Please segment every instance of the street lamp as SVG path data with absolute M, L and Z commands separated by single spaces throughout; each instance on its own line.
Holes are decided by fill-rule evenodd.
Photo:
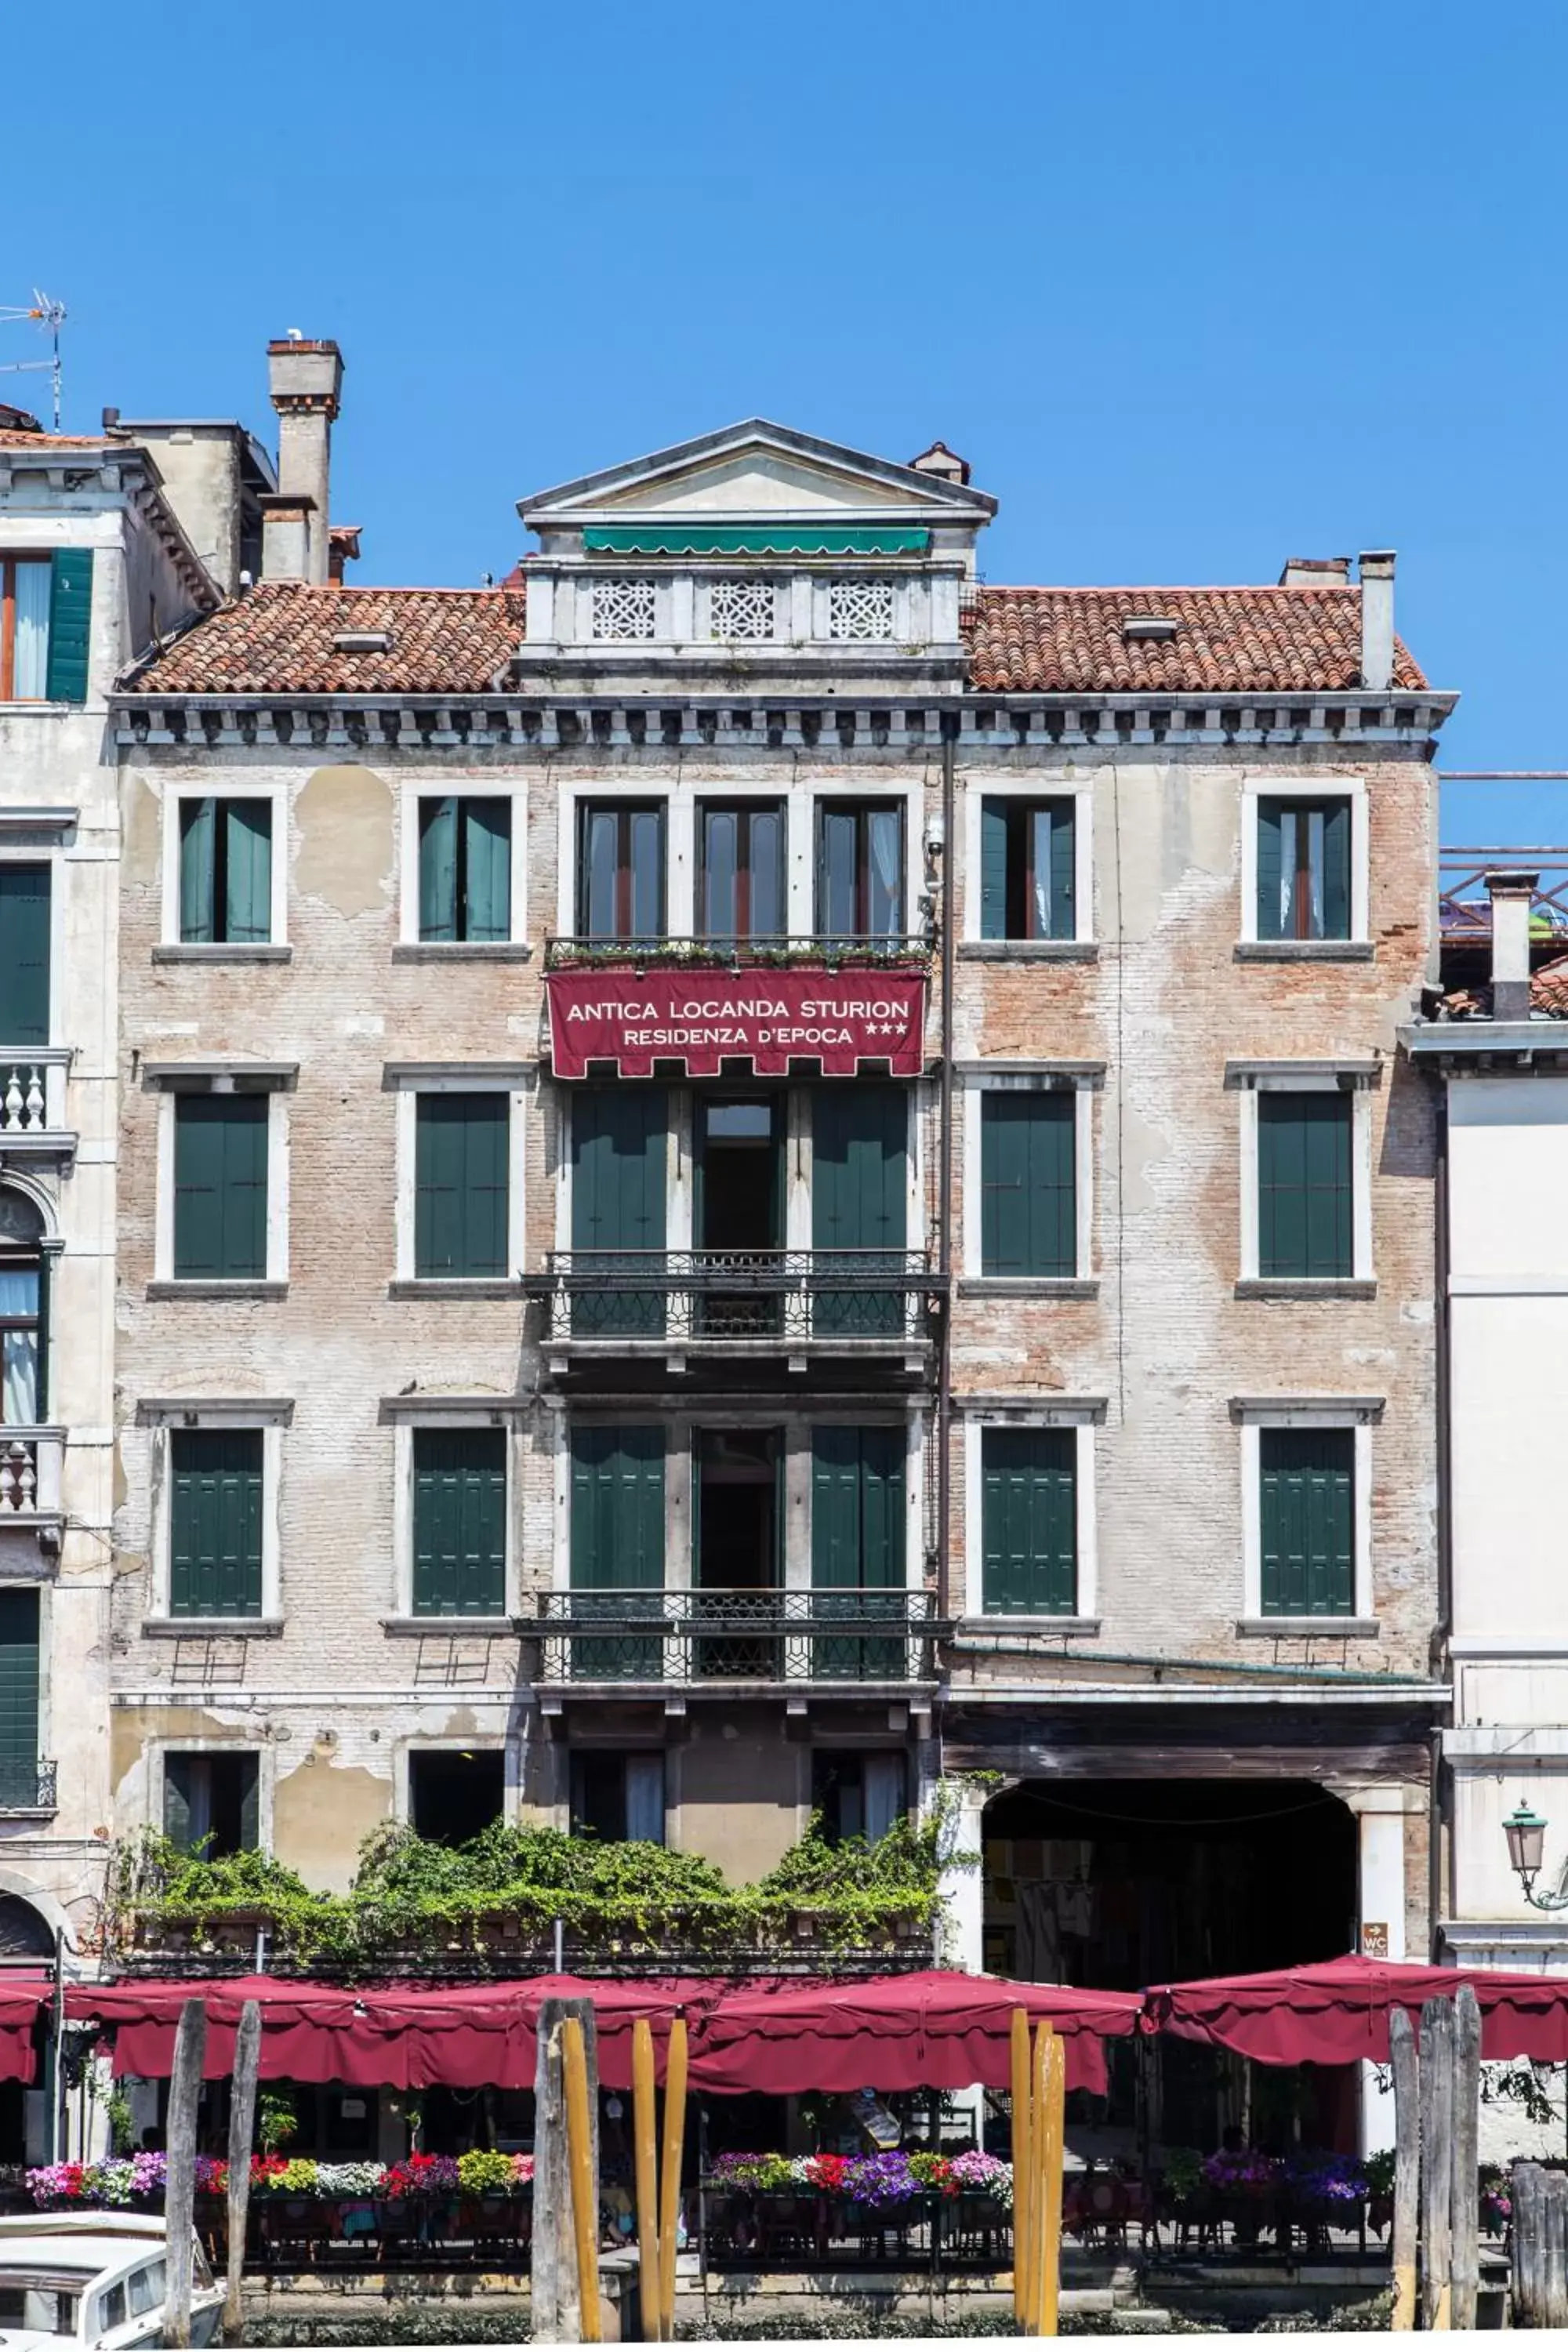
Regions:
M 1546 1820 L 1533 1812 L 1522 1796 L 1514 1813 L 1505 1818 L 1504 1826 L 1510 1864 L 1520 1877 L 1527 1903 L 1546 1912 L 1568 1908 L 1568 1895 L 1540 1897 L 1533 1892 L 1534 1883 L 1542 1866 Z

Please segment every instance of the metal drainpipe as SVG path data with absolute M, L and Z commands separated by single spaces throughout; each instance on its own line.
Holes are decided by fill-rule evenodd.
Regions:
M 937 1615 L 942 1621 L 950 1615 L 951 1399 L 952 1240 L 953 1067 L 952 1063 L 954 964 L 953 929 L 954 822 L 956 711 L 942 712 L 942 869 L 941 895 L 941 1053 L 939 1114 L 939 1183 L 938 1237 L 941 1286 L 936 1412 L 937 1469 Z

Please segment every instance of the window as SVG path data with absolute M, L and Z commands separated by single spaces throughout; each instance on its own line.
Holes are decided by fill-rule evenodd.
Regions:
M 1258 801 L 1257 863 L 1258 883 L 1257 930 L 1259 940 L 1317 940 L 1350 939 L 1352 913 L 1352 804 L 1348 799 L 1289 802 L 1269 796 Z
M 504 1817 L 505 1761 L 502 1750 L 428 1749 L 409 1752 L 409 1821 L 417 1836 L 448 1847 L 465 1845 Z
M 629 1841 L 665 1844 L 665 1767 L 663 1755 L 578 1750 L 571 1758 L 571 1827 L 574 1836 L 590 1836 L 607 1843 Z
M 415 1271 L 416 1277 L 440 1279 L 504 1277 L 508 1270 L 510 1098 L 504 1092 L 419 1094 L 416 1112 Z
M 864 1614 L 854 1595 L 901 1590 L 906 1583 L 906 1435 L 901 1426 L 825 1425 L 814 1430 L 812 1441 L 812 1583 L 818 1614 L 843 1614 L 848 1623 Z M 903 1639 L 828 1635 L 813 1642 L 813 1673 L 817 1679 L 879 1679 L 901 1674 L 905 1654 Z
M 41 1251 L 0 1247 L 0 1426 L 38 1427 L 45 1412 L 45 1298 L 46 1265 Z
M 664 811 L 662 803 L 637 805 L 584 804 L 580 813 L 579 850 L 578 929 L 581 936 L 596 940 L 656 940 L 664 930 Z
M 570 1579 L 573 1593 L 610 1592 L 618 1610 L 622 1596 L 645 1591 L 655 1597 L 647 1605 L 656 1610 L 665 1580 L 665 1432 L 657 1423 L 580 1424 L 571 1433 Z M 635 1633 L 575 1638 L 572 1646 L 573 1674 L 589 1679 L 659 1679 L 662 1646 L 658 1636 Z
M 817 929 L 826 939 L 891 939 L 901 935 L 903 902 L 903 808 L 897 803 L 845 804 L 834 802 L 818 804 Z
M 1034 802 L 1008 797 L 985 799 L 981 813 L 981 938 L 987 940 L 1026 940 L 1076 937 L 1075 814 L 1072 798 Z
M 0 556 L 0 701 L 30 700 L 81 701 L 86 698 L 93 560 L 92 550 L 69 548 L 47 556 Z
M 211 1093 L 177 1095 L 174 1100 L 174 1272 L 175 1279 L 261 1279 L 267 1272 L 268 1097 L 265 1094 Z
M 127 2292 L 125 2280 L 119 2280 L 100 2292 L 96 2299 L 95 2312 L 89 2324 L 93 2336 L 99 2336 L 125 2325 L 127 2315 Z
M 664 1331 L 666 1309 L 664 1292 L 637 1275 L 657 1262 L 641 1254 L 664 1251 L 666 1239 L 668 1104 L 664 1087 L 619 1086 L 577 1089 L 570 1101 L 573 1252 L 612 1252 L 627 1254 L 613 1269 L 627 1274 L 626 1286 L 584 1288 L 573 1298 L 573 1331 L 581 1337 L 657 1336 Z
M 784 809 L 764 804 L 720 805 L 704 802 L 700 807 L 700 935 L 712 941 L 736 941 L 773 939 L 786 933 Z
M 262 1601 L 264 1438 L 261 1429 L 179 1429 L 170 1433 L 170 1616 L 245 1618 L 260 1616 Z
M 38 1746 L 40 1597 L 37 1587 L 0 1586 L 0 1807 L 35 1809 L 40 1797 Z
M 198 1853 L 210 1860 L 259 1848 L 259 1758 L 252 1751 L 165 1753 L 163 1818 L 164 1835 L 182 1852 Z
M 907 1815 L 907 1759 L 901 1752 L 861 1754 L 816 1750 L 812 1756 L 812 1807 L 821 1819 L 824 1834 L 832 1845 L 858 1838 L 874 1844 Z
M 1351 1276 L 1353 1265 L 1352 1164 L 1352 1101 L 1348 1093 L 1261 1091 L 1258 1095 L 1258 1274 L 1265 1278 L 1342 1278 Z
M 0 1047 L 42 1047 L 49 1043 L 50 988 L 51 875 L 47 865 L 0 864 Z
M 981 1094 L 981 1272 L 984 1276 L 1071 1277 L 1077 1270 L 1076 1090 L 985 1088 Z
M 983 1605 L 985 1614 L 1073 1615 L 1078 1606 L 1076 1432 L 1072 1427 L 986 1428 L 981 1432 L 982 1489 Z
M 447 797 L 419 802 L 419 936 L 422 940 L 447 942 L 506 941 L 510 936 L 511 803 L 505 798 Z
M 251 944 L 269 941 L 272 929 L 272 804 L 266 799 L 184 798 L 180 801 L 179 919 L 181 941 L 192 944 Z
M 1355 1483 L 1355 1430 L 1349 1428 L 1283 1429 L 1259 1428 L 1260 1602 L 1263 1616 L 1344 1617 L 1354 1612 Z
M 440 1618 L 500 1616 L 505 1606 L 507 1474 L 505 1430 L 489 1429 L 416 1430 L 413 1433 L 414 1507 L 413 1614 Z
M 127 2284 L 130 2314 L 134 2319 L 161 2309 L 165 2293 L 165 2269 L 162 2261 L 141 2267 L 130 2273 Z

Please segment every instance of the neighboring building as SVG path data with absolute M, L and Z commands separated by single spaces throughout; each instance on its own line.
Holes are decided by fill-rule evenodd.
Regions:
M 118 787 L 112 745 L 106 751 L 108 691 L 128 661 L 218 602 L 142 447 L 99 436 L 57 436 L 14 409 L 0 415 L 0 1958 L 55 1955 L 58 1939 L 72 1970 L 91 1963 L 113 1811 L 109 1769 L 109 1628 L 114 1489 L 114 1277 L 117 1202 Z M 40 2154 L 47 2139 L 46 2092 L 0 2084 L 0 2158 Z

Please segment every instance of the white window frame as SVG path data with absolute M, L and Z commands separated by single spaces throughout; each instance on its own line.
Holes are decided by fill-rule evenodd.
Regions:
M 517 1459 L 516 1412 L 480 1399 L 447 1400 L 426 1397 L 386 1400 L 382 1411 L 394 1423 L 394 1555 L 395 1566 L 395 1610 L 397 1620 L 438 1633 L 459 1634 L 467 1629 L 477 1635 L 499 1621 L 484 1618 L 414 1615 L 415 1441 L 417 1433 L 461 1428 L 502 1428 L 506 1487 L 504 1511 L 505 1545 L 502 1619 L 509 1622 L 519 1613 L 520 1543 L 516 1517 L 521 1493 Z
M 999 1061 L 957 1064 L 961 1097 L 963 1193 L 961 1276 L 967 1289 L 972 1284 L 1003 1296 L 1059 1293 L 1065 1285 L 1094 1280 L 1094 1095 L 1104 1087 L 1103 1063 Z M 986 1092 L 1070 1092 L 1074 1097 L 1074 1139 L 1076 1245 L 1074 1271 L 1070 1276 L 994 1276 L 983 1273 L 982 1098 Z
M 526 1251 L 527 1216 L 525 1177 L 527 1108 L 537 1080 L 533 1064 L 387 1064 L 384 1072 L 384 1087 L 395 1094 L 395 1279 L 437 1293 L 493 1290 L 499 1282 L 513 1287 L 521 1280 Z M 415 1274 L 417 1099 L 420 1094 L 502 1092 L 510 1097 L 508 1139 L 508 1273 L 503 1276 L 426 1276 Z
M 36 866 L 41 865 L 48 868 L 50 927 L 48 992 L 49 998 L 48 1038 L 45 1046 L 23 1049 L 38 1055 L 61 1053 L 67 1043 L 65 999 L 69 970 L 67 950 L 67 878 L 79 823 L 79 812 L 74 808 L 21 806 L 0 810 L 0 864 Z M 13 706 L 21 710 L 67 707 L 27 703 Z M 16 1044 L 0 1034 L 0 1048 Z
M 406 782 L 400 791 L 400 901 L 399 942 L 437 958 L 479 959 L 501 946 L 527 941 L 527 841 L 528 797 L 525 785 L 492 785 L 487 778 L 468 776 L 457 782 L 439 778 Z M 503 799 L 510 803 L 510 924 L 507 942 L 434 941 L 421 939 L 419 924 L 419 805 L 424 800 L 450 798 L 461 801 L 468 798 Z
M 289 1278 L 289 1132 L 286 1087 L 273 1083 L 258 1090 L 235 1083 L 245 1074 L 238 1068 L 232 1072 L 213 1072 L 204 1082 L 165 1087 L 160 1092 L 157 1109 L 157 1189 L 154 1243 L 154 1280 L 199 1296 L 216 1287 L 240 1292 L 287 1284 Z M 182 1094 L 253 1092 L 265 1091 L 268 1108 L 266 1263 L 263 1276 L 211 1277 L 177 1277 L 174 1273 L 175 1167 L 176 1105 Z
M 1384 1415 L 1384 1398 L 1284 1397 L 1232 1399 L 1230 1411 L 1239 1433 L 1243 1563 L 1243 1626 L 1262 1634 L 1316 1633 L 1352 1625 L 1374 1632 L 1372 1541 L 1373 1431 Z M 1353 1430 L 1354 1586 L 1352 1612 L 1349 1617 L 1264 1615 L 1261 1596 L 1261 1452 L 1258 1432 L 1267 1429 L 1346 1429 Z
M 163 1834 L 165 1817 L 166 1763 L 170 1756 L 193 1754 L 229 1756 L 239 1754 L 254 1757 L 258 1762 L 258 1850 L 268 1855 L 273 1852 L 274 1756 L 268 1743 L 206 1736 L 180 1737 L 171 1736 L 155 1738 L 149 1745 L 153 1769 L 149 1776 L 147 1811 L 148 1825 L 158 1834 Z
M 242 773 L 232 778 L 167 785 L 163 795 L 162 950 L 176 950 L 183 960 L 216 961 L 254 958 L 258 950 L 287 948 L 289 792 L 287 783 L 265 782 Z M 266 800 L 271 805 L 270 898 L 268 940 L 265 942 L 186 942 L 180 934 L 180 811 L 184 802 L 207 800 Z
M 1064 1633 L 1099 1630 L 1098 1526 L 1095 1471 L 1097 1429 L 1105 1423 L 1107 1400 L 1094 1397 L 1062 1397 L 1047 1402 L 995 1396 L 960 1400 L 963 1431 L 964 1498 L 964 1621 L 972 1630 L 1043 1630 Z M 1076 1607 L 1071 1616 L 986 1613 L 984 1602 L 984 1440 L 986 1430 L 1071 1427 L 1076 1433 L 1074 1472 L 1077 1559 Z
M 1245 776 L 1242 783 L 1240 856 L 1241 920 L 1237 936 L 1241 943 L 1291 955 L 1324 958 L 1370 945 L 1370 858 L 1368 795 L 1364 777 L 1310 772 L 1291 778 Z M 1351 900 L 1349 939 L 1291 942 L 1261 940 L 1258 925 L 1258 837 L 1261 801 L 1268 800 L 1295 802 L 1347 799 L 1351 807 Z
M 293 1401 L 285 1399 L 190 1399 L 142 1401 L 136 1418 L 152 1428 L 151 1490 L 152 1496 L 153 1622 L 193 1629 L 233 1628 L 237 1638 L 261 1633 L 281 1624 L 281 1512 L 284 1434 L 292 1421 Z M 172 1491 L 173 1462 L 170 1432 L 190 1429 L 247 1430 L 261 1432 L 263 1484 L 261 1608 L 259 1617 L 174 1617 L 172 1612 Z M 172 1740 L 176 1747 L 194 1743 Z
M 1377 1074 L 1376 1065 L 1347 1062 L 1342 1065 L 1282 1063 L 1227 1065 L 1226 1083 L 1239 1089 L 1239 1279 L 1249 1284 L 1262 1282 L 1288 1290 L 1308 1287 L 1331 1295 L 1346 1282 L 1364 1283 L 1373 1281 L 1373 1087 Z M 1258 1097 L 1261 1093 L 1350 1093 L 1352 1103 L 1352 1259 L 1349 1276 L 1260 1276 L 1259 1272 L 1259 1164 Z
M 1092 780 L 991 776 L 981 771 L 969 771 L 961 777 L 964 795 L 962 820 L 963 845 L 961 940 L 984 945 L 989 954 L 1043 958 L 1069 945 L 1094 945 L 1098 935 L 1094 919 L 1093 789 Z M 992 799 L 1022 801 L 1069 800 L 1073 802 L 1075 932 L 1058 940 L 983 940 L 982 825 L 983 802 Z

